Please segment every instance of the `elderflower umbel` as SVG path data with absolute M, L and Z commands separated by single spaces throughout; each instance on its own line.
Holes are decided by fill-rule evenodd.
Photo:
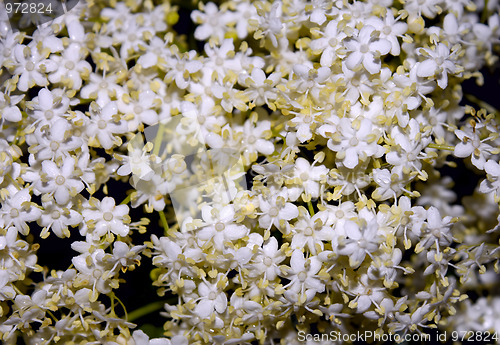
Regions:
M 44 24 L 27 26 L 30 16 L 20 16 L 18 33 L 10 29 L 9 18 L 0 10 L 0 342 L 7 344 L 85 343 L 90 344 L 299 344 L 299 334 L 338 332 L 347 335 L 366 330 L 403 335 L 437 327 L 440 332 L 466 331 L 499 332 L 495 309 L 498 304 L 500 157 L 498 111 L 462 86 L 466 79 L 487 80 L 480 74 L 497 64 L 500 38 L 499 1 L 408 0 L 310 1 L 226 0 L 217 2 L 111 1 L 76 2 L 64 15 Z M 118 298 L 133 285 L 126 272 L 134 270 L 157 289 L 156 301 L 135 311 L 126 310 L 133 302 Z M 154 340 L 141 325 L 144 313 L 165 322 Z M 55 265 L 45 258 L 48 249 L 67 253 Z M 465 176 L 471 188 L 464 188 L 456 177 Z

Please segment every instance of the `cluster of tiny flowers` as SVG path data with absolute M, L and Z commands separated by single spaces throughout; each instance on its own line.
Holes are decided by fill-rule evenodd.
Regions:
M 7 17 L 0 17 L 0 341 L 5 344 L 16 344 L 22 336 L 27 344 L 185 345 L 190 344 L 299 344 L 299 333 L 355 332 L 362 329 L 403 335 L 432 329 L 500 332 L 498 263 L 500 258 L 500 163 L 499 113 L 476 102 L 481 109 L 463 105 L 462 81 L 470 78 L 482 83 L 481 69 L 496 65 L 500 39 L 499 1 L 439 0 L 282 0 L 236 0 L 202 3 L 190 12 L 194 32 L 181 32 L 180 8 L 167 1 L 123 1 L 87 0 L 51 22 L 23 31 L 11 31 Z M 152 339 L 128 319 L 114 292 L 127 283 L 123 274 L 146 260 L 153 262 L 152 283 L 163 300 L 164 337 Z M 134 138 L 163 122 L 176 120 L 174 131 L 193 147 L 236 151 L 244 171 L 219 171 L 202 159 L 194 165 L 186 154 L 161 155 L 158 143 L 134 146 Z M 190 217 L 176 217 L 169 194 L 184 184 L 191 170 L 196 175 L 225 175 L 225 179 L 199 179 L 195 187 L 200 212 Z M 65 271 L 39 265 L 37 250 L 55 237 L 71 239 L 72 263 Z M 474 192 L 459 201 L 448 172 L 458 166 L 478 179 Z M 129 190 L 125 200 L 115 200 L 110 184 Z M 245 175 L 249 184 L 245 189 L 236 181 Z M 142 211 L 144 218 L 134 219 L 130 210 Z

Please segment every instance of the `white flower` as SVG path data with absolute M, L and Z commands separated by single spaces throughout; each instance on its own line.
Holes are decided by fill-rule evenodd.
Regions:
M 222 81 L 229 71 L 231 71 L 237 74 L 241 72 L 241 60 L 234 56 L 234 44 L 232 39 L 224 39 L 219 47 L 212 47 L 208 44 L 205 44 L 204 49 L 207 57 L 204 61 L 203 68 L 203 73 L 212 76 L 215 72 L 218 79 Z
M 240 143 L 244 158 L 251 162 L 256 161 L 258 153 L 265 155 L 269 155 L 273 153 L 275 149 L 275 147 L 271 141 L 267 139 L 271 132 L 271 125 L 270 121 L 265 120 L 254 122 L 250 120 L 247 120 L 242 127 L 240 127 L 242 139 Z
M 422 239 L 418 244 L 416 250 L 418 253 L 422 248 L 427 249 L 435 244 L 438 251 L 440 246 L 448 246 L 452 242 L 453 238 L 451 232 L 452 221 L 452 217 L 448 216 L 442 217 L 439 210 L 435 207 L 431 206 L 427 211 L 427 219 L 425 225 L 421 229 L 421 235 Z
M 414 119 L 410 119 L 408 125 L 404 130 L 397 126 L 391 130 L 391 136 L 394 142 L 391 146 L 390 151 L 386 153 L 386 158 L 387 162 L 397 167 L 401 167 L 404 172 L 416 171 L 420 172 L 422 165 L 421 160 L 426 157 L 422 150 L 432 141 L 431 137 L 427 135 L 422 135 L 418 121 Z
M 386 200 L 392 198 L 396 200 L 399 195 L 405 190 L 405 186 L 408 182 L 406 178 L 402 175 L 402 170 L 395 167 L 390 171 L 387 169 L 374 169 L 372 173 L 374 182 L 378 185 L 372 195 L 375 200 Z
M 414 14 L 423 15 L 429 18 L 434 18 L 441 10 L 438 4 L 440 4 L 442 0 L 409 0 L 404 2 L 404 6 L 408 13 Z
M 85 86 L 80 90 L 80 94 L 81 98 L 88 99 L 95 99 L 99 104 L 103 104 L 105 102 L 109 102 L 112 97 L 121 98 L 125 92 L 123 86 L 118 84 L 117 80 L 118 78 L 116 74 L 105 74 L 104 76 L 97 73 L 91 73 L 89 76 L 89 81 L 87 81 Z
M 63 160 L 61 168 L 52 161 L 42 161 L 42 170 L 41 179 L 35 182 L 35 192 L 51 194 L 59 205 L 63 205 L 67 204 L 71 197 L 75 196 L 84 189 L 84 185 L 79 177 L 75 176 L 74 172 L 75 170 L 75 161 L 73 157 L 68 157 Z
M 500 198 L 500 164 L 495 161 L 490 159 L 485 163 L 484 168 L 487 174 L 487 179 L 483 180 L 480 185 L 479 191 L 483 193 L 495 193 L 496 199 Z
M 344 226 L 347 239 L 343 240 L 339 245 L 339 254 L 349 256 L 349 263 L 351 267 L 356 268 L 360 266 L 367 254 L 370 255 L 379 248 L 380 240 L 380 236 L 378 236 L 378 225 L 376 219 L 372 219 L 366 224 L 360 227 L 355 221 L 347 221 Z
M 59 238 L 70 237 L 70 233 L 67 226 L 77 226 L 83 219 L 80 213 L 71 208 L 62 207 L 51 201 L 43 204 L 43 213 L 37 223 L 44 228 L 40 236 L 43 238 L 49 235 L 49 231 L 52 231 Z
M 74 151 L 78 148 L 82 148 L 83 144 L 82 139 L 69 134 L 73 130 L 70 124 L 65 118 L 58 118 L 48 130 L 43 132 L 38 130 L 34 132 L 33 138 L 36 143 L 32 143 L 29 150 L 30 154 L 30 163 L 34 165 L 35 160 L 39 161 L 52 160 L 56 162 L 61 159 L 68 157 L 70 152 Z
M 196 51 L 192 50 L 183 54 L 176 54 L 166 59 L 166 64 L 169 68 L 165 76 L 165 81 L 175 81 L 176 85 L 181 89 L 186 89 L 190 84 L 191 80 L 191 76 L 200 70 L 203 66 L 202 62 L 196 58 Z
M 290 267 L 285 277 L 291 281 L 286 287 L 285 296 L 288 300 L 302 303 L 310 301 L 318 293 L 324 292 L 325 284 L 321 282 L 317 274 L 323 265 L 316 256 L 311 256 L 306 259 L 300 250 L 296 249 L 292 253 L 290 260 Z
M 36 85 L 41 86 L 45 86 L 49 84 L 45 73 L 53 71 L 57 68 L 57 64 L 50 60 L 46 59 L 46 56 L 42 55 L 37 48 L 19 44 L 14 49 L 14 56 L 16 60 L 12 73 L 13 74 L 19 76 L 17 86 L 19 90 L 24 92 Z
M 29 228 L 26 223 L 38 220 L 42 213 L 40 209 L 36 207 L 34 203 L 31 202 L 31 195 L 29 189 L 25 188 L 16 192 L 11 191 L 12 195 L 6 199 L 1 203 L 2 207 L 0 210 L 0 226 L 3 228 L 8 228 L 12 226 L 20 233 L 27 236 L 29 232 Z
M 42 126 L 47 124 L 51 126 L 57 121 L 66 115 L 70 105 L 70 99 L 63 93 L 61 89 L 54 89 L 50 90 L 46 88 L 43 88 L 38 92 L 38 96 L 33 99 L 30 107 L 28 113 L 34 117 L 33 125 L 38 124 Z
M 212 2 L 208 2 L 202 7 L 202 11 L 194 10 L 191 14 L 191 19 L 198 24 L 202 24 L 195 29 L 194 35 L 196 39 L 202 41 L 212 37 L 216 39 L 220 42 L 224 39 L 224 35 L 227 30 L 227 24 L 232 21 L 230 13 L 223 11 L 219 11 L 217 5 Z
M 83 59 L 82 49 L 83 50 L 81 45 L 77 43 L 72 43 L 66 48 L 65 48 L 62 56 L 54 54 L 49 58 L 57 64 L 58 68 L 50 74 L 48 78 L 51 83 L 61 83 L 71 89 L 78 90 L 82 87 L 82 77 L 87 78 L 92 69 L 89 63 Z
M 337 20 L 331 20 L 326 26 L 323 30 L 318 32 L 322 37 L 312 41 L 310 46 L 313 51 L 317 52 L 321 52 L 321 56 L 320 61 L 321 66 L 328 67 L 332 66 L 340 57 L 339 51 L 342 47 L 342 42 L 348 36 L 341 28 Z
M 455 134 L 461 141 L 455 146 L 454 153 L 456 157 L 464 158 L 470 156 L 472 164 L 482 171 L 486 162 L 492 153 L 497 153 L 498 149 L 494 149 L 491 145 L 484 142 L 492 139 L 490 136 L 483 139 L 480 138 L 481 128 L 477 127 L 470 127 L 468 126 L 462 130 L 456 129 Z
M 371 17 L 365 23 L 374 27 L 380 33 L 379 37 L 385 39 L 390 42 L 391 46 L 390 54 L 397 56 L 400 54 L 400 45 L 397 37 L 401 37 L 407 32 L 408 26 L 406 23 L 399 21 L 395 19 L 392 11 L 388 10 L 386 13 L 385 18 Z
M 326 181 L 326 178 L 329 171 L 324 165 L 315 166 L 310 164 L 306 159 L 300 157 L 296 159 L 295 164 L 294 175 L 296 182 L 300 187 L 296 187 L 290 188 L 290 196 L 291 200 L 297 200 L 303 190 L 309 197 L 316 199 L 320 196 L 320 181 Z
M 267 8 L 263 15 L 259 15 L 257 27 L 258 31 L 254 34 L 254 38 L 259 39 L 263 37 L 269 38 L 273 46 L 276 47 L 278 46 L 278 38 L 282 37 L 283 32 L 285 28 L 285 25 L 282 20 L 283 5 L 281 1 L 277 1 L 272 4 L 271 8 Z
M 454 61 L 455 52 L 450 53 L 450 49 L 443 43 L 439 43 L 431 49 L 429 48 L 420 48 L 420 54 L 426 58 L 426 59 L 419 63 L 417 69 L 417 77 L 437 77 L 438 86 L 442 89 L 446 88 L 448 84 L 448 74 L 454 74 L 457 70 L 457 66 Z
M 335 134 L 332 139 L 329 140 L 327 144 L 329 148 L 337 153 L 337 158 L 341 160 L 345 167 L 352 169 L 356 167 L 361 161 L 366 161 L 369 156 L 379 157 L 383 154 L 383 148 L 377 144 L 379 133 L 377 129 L 373 129 L 372 122 L 368 119 L 357 120 L 353 121 L 347 118 L 341 118 Z
M 373 26 L 369 25 L 365 25 L 360 31 L 357 37 L 344 41 L 344 44 L 348 52 L 350 52 L 345 61 L 346 66 L 353 71 L 361 64 L 371 74 L 379 73 L 381 68 L 381 63 L 379 60 L 380 56 L 388 54 L 392 50 L 392 45 L 388 40 L 384 39 L 376 38 L 377 32 Z
M 281 192 L 281 193 L 273 195 L 269 198 L 265 198 L 259 195 L 259 206 L 262 212 L 262 214 L 259 219 L 259 224 L 262 228 L 266 229 L 270 229 L 274 225 L 278 228 L 282 228 L 281 224 L 286 225 L 291 220 L 297 217 L 299 213 L 297 207 L 293 204 L 286 201 L 285 196 L 286 191 Z
M 115 134 L 120 134 L 124 133 L 128 130 L 127 123 L 123 120 L 117 112 L 118 111 L 116 102 L 109 102 L 101 109 L 95 102 L 93 107 L 92 105 L 91 119 L 86 131 L 89 137 L 96 137 L 100 145 L 105 149 L 109 149 L 122 142 Z
M 242 1 L 237 3 L 235 10 L 235 12 L 232 16 L 232 21 L 236 21 L 236 31 L 239 39 L 243 39 L 247 37 L 249 30 L 250 24 L 248 22 L 257 20 L 259 18 L 255 7 L 253 3 L 245 1 Z
M 291 232 L 286 236 L 290 236 L 292 240 L 290 246 L 293 249 L 307 248 L 312 255 L 318 255 L 318 252 L 324 251 L 324 245 L 323 241 L 331 241 L 334 236 L 331 227 L 325 225 L 329 216 L 327 212 L 320 212 L 311 217 L 308 213 L 300 217 L 291 230 Z
M 280 273 L 279 265 L 286 257 L 284 253 L 279 247 L 278 241 L 275 237 L 271 237 L 264 243 L 258 247 L 256 255 L 250 263 L 251 267 L 249 271 L 250 276 L 255 277 L 259 277 L 263 274 L 263 279 L 273 281 Z M 252 245 L 250 249 L 254 250 Z
M 202 213 L 203 219 L 208 225 L 201 229 L 197 233 L 197 237 L 206 243 L 207 242 L 211 243 L 217 250 L 223 250 L 225 242 L 235 241 L 242 238 L 249 233 L 249 229 L 244 225 L 234 223 L 235 216 L 234 207 L 233 205 L 228 205 L 218 209 L 214 207 L 206 206 L 202 207 Z
M 227 296 L 225 292 L 220 288 L 224 288 L 227 283 L 227 279 L 224 274 L 219 273 L 216 278 L 214 283 L 210 283 L 204 279 L 200 282 L 198 286 L 199 302 L 195 307 L 194 311 L 201 319 L 208 318 L 215 312 L 219 313 L 223 313 L 227 308 Z
M 261 68 L 253 68 L 250 75 L 242 74 L 239 77 L 239 83 L 247 88 L 244 93 L 255 105 L 260 106 L 266 104 L 271 104 L 278 96 L 278 91 L 275 86 L 282 80 L 280 72 L 275 72 L 267 76 Z
M 135 131 L 141 122 L 148 125 L 154 125 L 159 122 L 159 118 L 155 109 L 159 104 L 161 102 L 157 94 L 151 90 L 144 90 L 137 95 L 137 99 L 130 99 L 117 101 L 117 107 L 120 113 L 124 114 L 124 118 L 129 119 L 128 123 L 130 131 Z
M 115 205 L 115 200 L 111 197 L 106 197 L 101 201 L 94 199 L 90 203 L 92 207 L 83 210 L 82 215 L 87 222 L 92 221 L 92 232 L 95 236 L 100 237 L 110 232 L 123 237 L 128 235 L 129 231 L 129 224 L 128 226 L 129 219 L 128 215 L 129 209 L 127 205 Z
M 4 119 L 11 122 L 18 122 L 22 120 L 22 113 L 16 105 L 24 98 L 24 95 L 15 95 L 9 96 L 0 91 L 0 123 L 2 123 Z

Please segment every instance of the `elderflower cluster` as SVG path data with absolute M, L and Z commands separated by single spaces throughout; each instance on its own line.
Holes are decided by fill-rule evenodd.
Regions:
M 500 39 L 500 3 L 495 0 L 295 0 L 291 1 L 241 0 L 198 2 L 81 0 L 72 10 L 51 21 L 19 31 L 11 30 L 7 14 L 0 9 L 0 336 L 2 343 L 51 344 L 162 345 L 201 344 L 299 344 L 298 333 L 354 333 L 360 329 L 401 335 L 428 330 L 500 332 L 499 315 L 500 163 L 499 112 L 478 100 L 467 106 L 461 83 L 470 78 L 481 84 L 483 69 L 497 65 Z M 157 314 L 164 318 L 163 337 L 153 339 L 126 316 L 127 301 L 116 298 L 117 289 L 128 284 L 123 274 L 147 261 L 152 263 L 151 281 L 165 307 Z M 69 239 L 73 255 L 66 271 L 43 266 L 36 252 L 56 237 Z M 460 200 L 453 178 L 464 172 L 474 189 Z

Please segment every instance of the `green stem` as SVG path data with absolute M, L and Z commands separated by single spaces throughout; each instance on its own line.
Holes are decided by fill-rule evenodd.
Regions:
M 164 211 L 159 211 L 159 213 L 163 228 L 164 228 L 165 235 L 167 235 L 170 229 L 169 228 L 169 227 Z
M 309 201 L 307 202 L 308 206 L 309 212 L 311 216 L 315 216 L 313 215 L 315 214 L 313 206 L 311 201 Z
M 130 323 L 146 315 L 156 311 L 162 309 L 165 303 L 166 302 L 158 301 L 157 302 L 153 302 L 140 308 L 133 311 L 129 314 L 127 319 Z
M 126 308 L 122 301 L 112 292 L 111 299 L 113 302 L 116 299 L 118 302 L 122 307 L 125 315 L 125 319 L 127 320 L 129 319 L 128 316 Z
M 431 143 L 427 146 L 430 148 L 438 149 L 441 150 L 445 150 L 454 151 L 455 147 L 446 145 L 442 145 Z
M 489 0 L 485 0 L 484 5 L 483 11 L 481 15 L 481 20 L 480 20 L 483 24 L 487 22 L 488 16 L 488 4 Z
M 121 205 L 128 204 L 130 202 L 132 193 L 131 193 L 119 204 Z

